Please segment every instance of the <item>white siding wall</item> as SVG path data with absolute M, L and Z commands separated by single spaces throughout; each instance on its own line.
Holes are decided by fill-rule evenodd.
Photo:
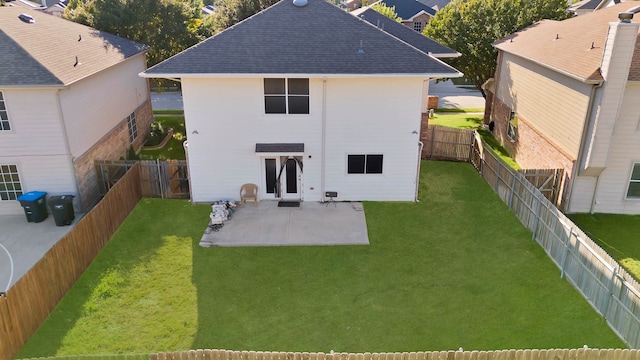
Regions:
M 183 79 L 182 83 L 187 132 L 189 140 L 189 160 L 193 201 L 204 202 L 226 198 L 237 199 L 240 186 L 250 181 L 263 188 L 260 157 L 255 153 L 255 143 L 305 143 L 302 199 L 309 201 L 321 200 L 322 116 L 323 80 L 310 78 L 310 115 L 286 115 L 264 114 L 264 107 L 262 78 L 243 79 Z M 413 130 L 419 131 L 421 98 L 423 82 L 419 79 L 327 79 L 327 91 L 326 190 L 338 191 L 340 200 L 414 200 L 418 134 L 412 134 Z M 384 175 L 346 175 L 347 154 L 384 154 Z
M 618 119 L 613 130 L 613 135 L 608 153 L 607 166 L 600 176 L 593 212 L 606 213 L 640 214 L 640 199 L 625 199 L 633 162 L 640 162 L 640 100 L 640 83 L 632 83 L 627 85 Z
M 326 190 L 337 191 L 341 200 L 396 200 L 413 201 L 415 196 L 415 185 L 418 156 L 418 135 L 411 132 L 420 130 L 421 98 L 424 83 L 419 79 L 329 79 L 327 93 Z M 383 154 L 383 174 L 347 174 L 347 154 Z
M 538 130 L 569 154 L 577 158 L 579 150 L 585 119 L 588 106 L 591 86 L 552 71 L 527 60 L 505 53 L 502 58 L 501 71 L 501 77 L 498 83 L 497 96 L 505 103 L 515 107 L 515 111 Z
M 189 140 L 189 162 L 192 194 L 194 202 L 207 202 L 219 199 L 238 199 L 241 185 L 245 183 L 256 183 L 261 189 L 264 185 L 261 176 L 261 159 L 255 152 L 255 143 L 305 143 L 305 149 L 302 197 L 306 200 L 320 200 L 320 156 L 322 97 L 322 79 L 310 79 L 310 115 L 294 115 L 264 114 L 263 78 L 243 79 L 183 79 L 182 84 L 187 136 Z
M 72 155 L 77 158 L 85 152 L 121 121 L 133 112 L 137 107 L 148 99 L 146 79 L 140 78 L 138 74 L 146 69 L 145 54 L 140 54 L 126 61 L 83 80 L 79 81 L 60 93 L 60 96 L 69 143 Z
M 67 152 L 62 129 L 57 98 L 57 89 L 43 89 L 15 90 L 0 89 L 4 95 L 9 114 L 12 130 L 7 132 L 0 132 L 0 164 L 17 164 L 23 192 L 38 190 L 47 192 L 51 194 L 75 193 L 73 169 Z M 0 214 L 18 214 L 23 211 L 17 201 L 0 201 Z
M 590 212 L 592 203 L 597 180 L 597 177 L 583 176 L 577 176 L 572 185 L 571 195 L 569 204 L 567 208 L 567 213 L 585 213 Z

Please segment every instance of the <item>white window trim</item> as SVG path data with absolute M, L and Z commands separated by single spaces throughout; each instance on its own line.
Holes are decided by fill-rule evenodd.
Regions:
M 0 110 L 0 112 L 4 112 L 7 118 L 7 120 L 6 120 L 9 125 L 9 129 L 4 129 L 0 128 L 0 133 L 7 132 L 12 132 L 14 128 L 12 124 L 9 116 L 9 112 L 8 108 L 5 94 L 1 90 L 0 92 L 1 98 L 0 103 L 1 101 L 4 105 L 5 110 Z M 2 120 L 0 119 L 0 121 L 4 121 Z
M 507 129 L 506 134 L 508 139 L 512 142 L 516 142 L 518 137 L 518 127 L 517 125 L 513 125 L 512 121 L 516 120 L 517 122 L 517 117 L 516 113 L 513 109 L 510 113 L 510 116 L 507 123 Z M 509 130 L 513 128 L 513 131 L 512 131 Z M 513 132 L 513 137 L 511 134 Z
M 138 137 L 137 120 L 135 114 L 135 112 L 132 112 L 127 118 L 127 124 L 129 136 L 130 143 L 133 143 Z
M 311 112 L 310 94 L 311 90 L 311 83 L 309 78 L 293 78 L 264 78 L 263 83 L 264 85 L 264 79 L 284 79 L 285 90 L 285 94 L 267 94 L 265 90 L 263 85 L 263 98 L 270 96 L 274 97 L 277 96 L 285 96 L 285 113 L 266 113 L 266 110 L 264 114 L 268 116 L 273 115 L 281 115 L 304 116 L 308 116 Z M 301 97 L 305 97 L 309 98 L 309 108 L 307 113 L 299 114 L 301 113 L 292 114 L 290 113 L 289 102 L 289 96 Z M 308 86 L 309 94 L 289 94 L 289 79 L 304 79 L 308 80 Z
M 13 194 L 14 194 L 16 198 L 23 194 L 24 194 L 24 187 L 22 183 L 22 178 L 20 174 L 20 169 L 18 164 L 16 163 L 0 163 L 0 182 L 4 184 L 6 184 L 4 181 L 3 175 L 5 175 L 2 171 L 1 166 L 15 166 L 16 170 L 15 174 L 19 177 L 17 182 L 20 186 L 21 190 L 19 190 L 19 194 L 17 194 L 15 189 L 13 190 Z M 15 199 L 11 199 L 3 200 L 0 196 L 0 202 L 7 201 L 15 201 Z M 11 181 L 11 184 L 15 184 L 15 182 Z M 8 194 L 8 191 L 4 191 L 7 192 Z
M 635 180 L 633 179 L 632 178 L 635 165 L 639 165 L 640 167 L 640 161 L 632 161 L 631 166 L 628 177 L 627 186 L 625 191 L 624 198 L 625 200 L 634 201 L 640 201 L 640 196 L 636 197 L 629 197 L 628 194 L 631 183 L 636 183 L 634 182 L 640 183 L 640 179 Z

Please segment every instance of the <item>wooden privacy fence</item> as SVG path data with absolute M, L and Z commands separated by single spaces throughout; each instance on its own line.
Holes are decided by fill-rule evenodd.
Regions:
M 561 270 L 561 277 L 565 277 L 606 320 L 611 328 L 632 348 L 640 348 L 640 285 L 610 256 L 581 230 L 555 206 L 561 195 L 563 175 L 560 171 L 551 171 L 544 173 L 540 170 L 532 170 L 521 172 L 513 170 L 498 157 L 490 148 L 483 145 L 477 134 L 468 145 L 470 154 L 466 161 L 470 161 L 499 196 L 517 216 L 523 225 L 532 232 L 532 239 L 542 246 L 548 255 Z M 434 141 L 434 149 L 441 148 L 445 149 L 462 148 L 466 135 L 447 132 L 448 136 L 452 143 L 448 144 L 443 140 Z M 428 154 L 441 159 L 446 159 L 445 153 L 454 153 L 451 159 L 461 161 L 462 150 L 437 150 Z M 444 139 L 437 135 L 440 129 L 428 131 L 437 139 Z M 536 178 L 533 184 L 530 179 L 532 175 Z
M 0 297 L 0 359 L 11 359 L 34 333 L 112 236 L 141 198 L 140 184 L 138 167 L 133 167 L 106 195 L 95 207 L 74 225 L 72 229 L 49 250 L 40 261 L 10 288 L 5 296 Z
M 508 360 L 591 360 L 595 359 L 618 360 L 640 360 L 640 350 L 618 349 L 561 349 L 559 350 L 513 350 L 491 351 L 450 351 L 428 352 L 380 353 L 317 353 L 237 351 L 213 350 L 195 350 L 180 352 L 151 354 L 150 360 L 282 360 Z
M 115 161 L 96 161 L 96 169 L 100 185 L 100 189 L 103 194 L 107 192 L 129 168 L 136 164 L 140 164 L 140 184 L 143 197 L 154 197 L 182 199 L 190 199 L 188 169 L 186 161 L 182 160 L 117 160 Z

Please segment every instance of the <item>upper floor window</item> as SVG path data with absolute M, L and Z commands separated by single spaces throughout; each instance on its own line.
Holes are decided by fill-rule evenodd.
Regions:
M 0 200 L 16 200 L 22 193 L 22 189 L 18 172 L 17 165 L 0 165 Z
M 265 113 L 270 114 L 309 114 L 309 79 L 303 79 L 291 78 L 287 79 L 281 78 L 264 78 L 264 85 L 265 107 Z
M 383 171 L 383 155 L 379 154 L 373 155 L 348 155 L 348 159 L 347 170 L 348 174 L 381 174 Z
M 11 130 L 7 111 L 3 93 L 0 90 L 0 131 L 6 131 Z
M 631 199 L 636 199 L 640 198 L 640 163 L 634 163 L 631 175 L 627 192 L 626 198 Z
M 415 31 L 422 32 L 423 28 L 423 26 L 422 22 L 418 21 L 413 23 L 413 28 Z
M 517 129 L 518 125 L 517 118 L 515 112 L 512 111 L 510 114 L 510 118 L 508 123 L 507 134 L 508 138 L 513 141 L 516 141 L 517 137 Z
M 135 112 L 133 112 L 128 116 L 127 121 L 129 133 L 129 139 L 132 144 L 137 137 L 138 136 L 136 119 Z

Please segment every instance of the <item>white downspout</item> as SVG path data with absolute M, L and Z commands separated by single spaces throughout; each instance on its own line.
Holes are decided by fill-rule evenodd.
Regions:
M 326 109 L 327 77 L 322 77 L 323 82 L 322 109 L 322 126 L 321 137 L 322 135 L 321 144 L 321 187 L 320 185 L 321 193 L 321 201 L 324 202 L 326 201 L 325 190 L 325 176 L 326 142 Z
M 415 190 L 415 196 L 414 200 L 415 202 L 419 202 L 418 196 L 419 188 L 420 171 L 421 167 L 421 156 L 423 149 L 424 145 L 423 142 L 419 141 L 418 144 L 419 150 L 418 152 L 417 167 L 416 179 L 415 184 L 416 182 Z

